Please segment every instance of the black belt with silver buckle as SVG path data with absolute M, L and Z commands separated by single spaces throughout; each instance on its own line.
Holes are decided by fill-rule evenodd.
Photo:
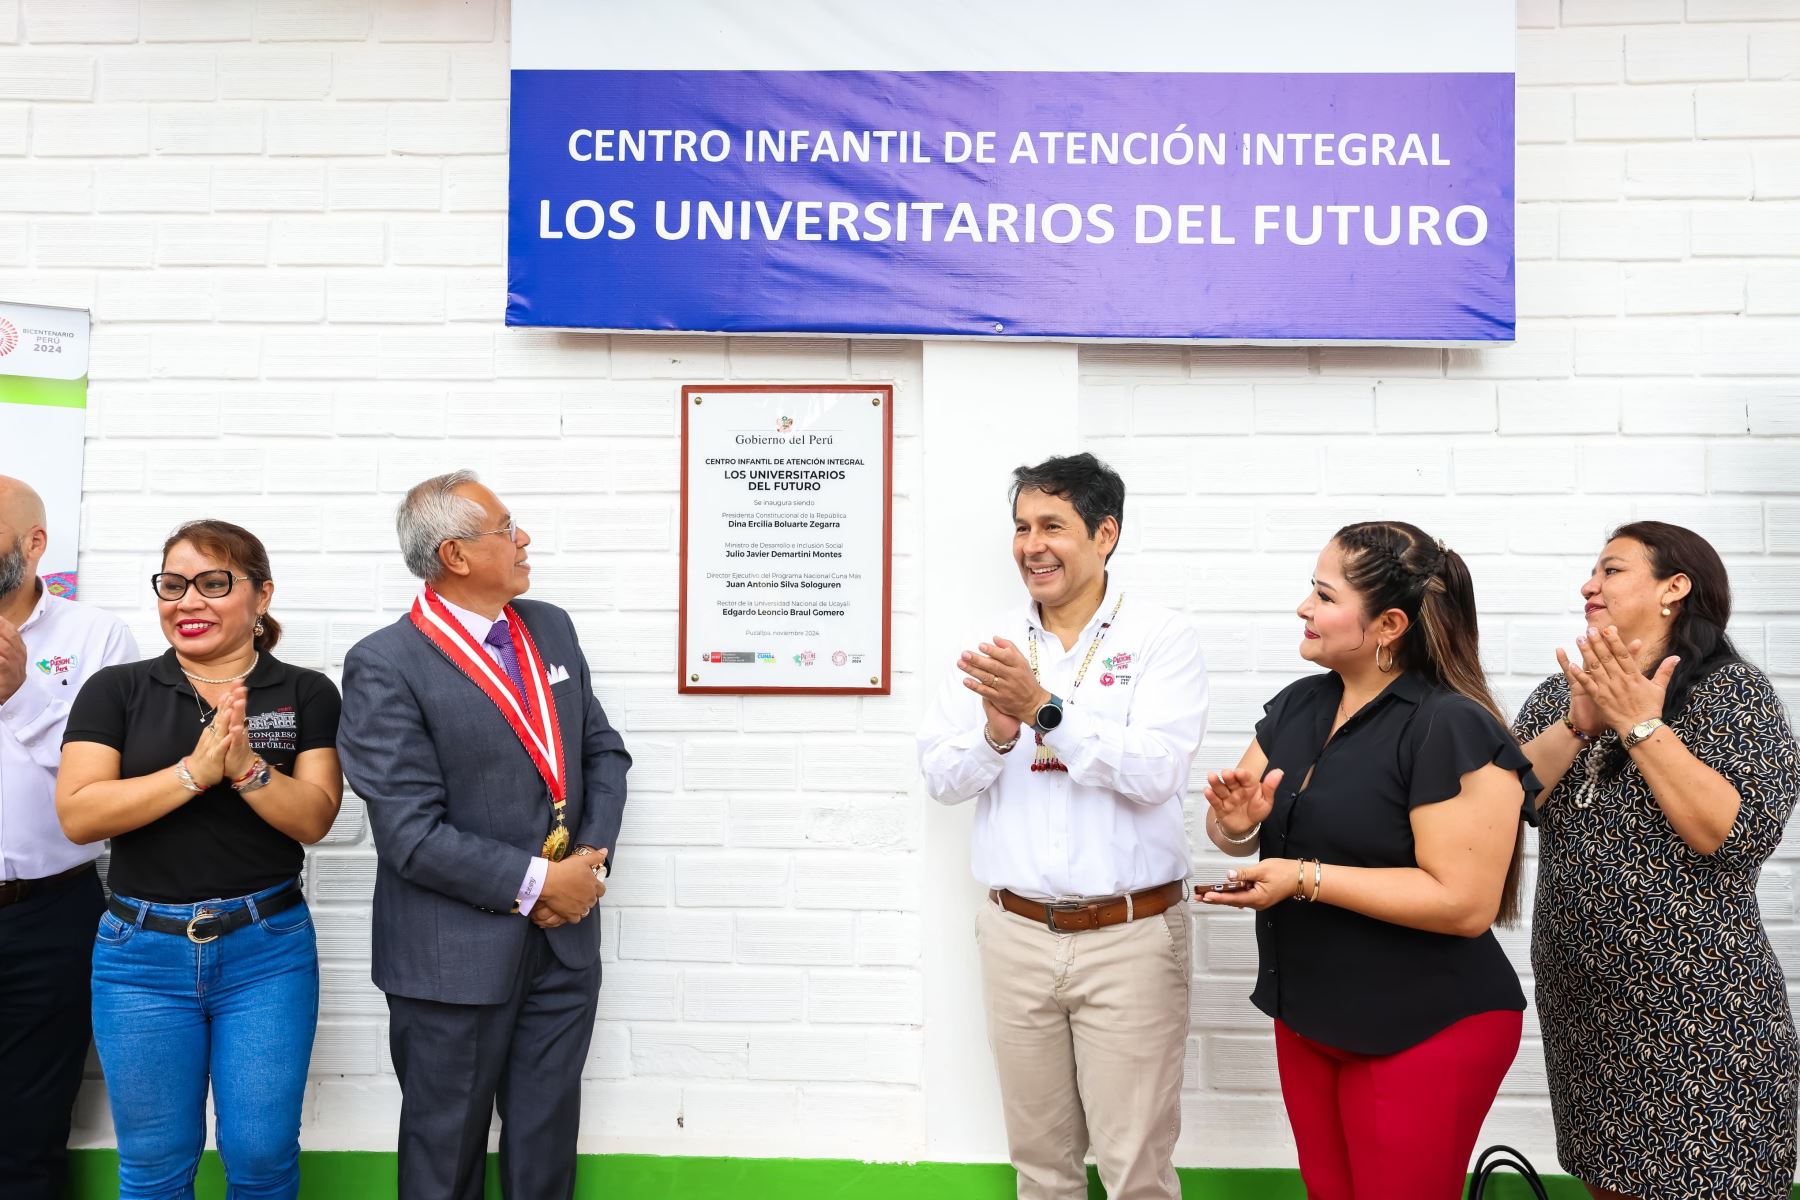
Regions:
M 141 928 L 155 932 L 184 936 L 194 944 L 206 944 L 253 923 L 255 919 L 274 915 L 304 902 L 304 893 L 297 883 L 286 889 L 256 901 L 253 915 L 249 904 L 218 912 L 200 905 L 189 920 L 143 911 L 143 906 L 127 904 L 115 897 L 109 898 L 108 909 L 115 917 L 128 924 L 137 924 L 142 911 Z

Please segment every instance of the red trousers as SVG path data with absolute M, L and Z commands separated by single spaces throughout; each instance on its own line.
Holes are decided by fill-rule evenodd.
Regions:
M 1522 1012 L 1493 1011 L 1464 1018 L 1418 1045 L 1387 1056 L 1358 1055 L 1321 1045 L 1275 1021 L 1277 1057 L 1283 1096 L 1297 1144 L 1299 1165 L 1309 1200 L 1460 1200 L 1479 1131 L 1521 1043 Z

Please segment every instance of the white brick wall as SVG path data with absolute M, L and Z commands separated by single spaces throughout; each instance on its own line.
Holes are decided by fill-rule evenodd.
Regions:
M 575 613 L 606 705 L 638 757 L 618 874 L 604 914 L 608 970 L 590 1065 L 585 1149 L 925 1157 L 925 997 L 951 988 L 980 1021 L 973 978 L 924 978 L 921 915 L 952 902 L 921 887 L 924 807 L 911 767 L 910 732 L 941 667 L 920 657 L 922 547 L 914 504 L 927 458 L 918 345 L 840 340 L 577 335 L 503 330 L 507 8 L 490 0 L 0 0 L 0 298 L 92 306 L 96 311 L 82 571 L 86 597 L 129 618 L 146 647 L 159 643 L 141 583 L 163 534 L 180 519 L 216 511 L 258 529 L 274 551 L 287 658 L 333 671 L 356 638 L 399 614 L 413 589 L 393 550 L 389 514 L 401 490 L 429 472 L 472 464 L 508 495 L 536 538 L 540 594 Z M 1261 701 L 1294 672 L 1290 607 L 1318 544 L 1341 521 L 1377 513 L 1414 518 L 1468 555 L 1482 592 L 1488 664 L 1513 702 L 1550 668 L 1549 647 L 1567 638 L 1583 567 L 1607 527 L 1638 515 L 1686 521 L 1717 539 L 1735 573 L 1743 644 L 1800 700 L 1800 348 L 1800 2 L 1781 0 L 1521 0 L 1519 56 L 1519 344 L 1490 350 L 1084 348 L 1079 427 L 1068 434 L 1121 466 L 1132 489 L 1124 566 L 1202 627 L 1214 673 L 1215 713 L 1202 764 L 1235 759 Z M 677 390 L 683 381 L 896 380 L 896 696 L 859 702 L 673 696 Z M 308 872 L 324 963 L 323 1010 L 305 1142 L 313 1148 L 390 1148 L 397 1095 L 385 1049 L 383 1003 L 366 978 L 372 853 L 358 800 L 353 798 Z M 1183 1163 L 1291 1165 L 1264 1022 L 1243 1000 L 1255 956 L 1244 921 L 1208 910 L 1199 922 Z M 1549 1158 L 1540 1057 L 1529 1042 L 1491 1126 Z M 1800 837 L 1763 883 L 1770 931 L 1800 977 L 1792 884 Z M 103 1145 L 111 1136 L 97 1081 L 82 1103 L 79 1137 Z M 971 512 L 994 501 L 1004 453 L 991 480 L 968 482 Z

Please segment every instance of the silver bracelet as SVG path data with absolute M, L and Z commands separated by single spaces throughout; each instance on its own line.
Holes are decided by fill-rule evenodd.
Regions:
M 179 783 L 187 790 L 195 794 L 203 793 L 206 789 L 195 781 L 187 765 L 186 757 L 182 757 L 175 765 L 174 770 Z
M 1004 755 L 1008 753 L 1017 745 L 1020 735 L 1016 734 L 1010 741 L 1003 743 L 996 742 L 991 735 L 987 724 L 984 719 L 982 732 L 984 739 L 992 750 L 997 754 Z
M 1241 838 L 1233 837 L 1223 829 L 1218 820 L 1216 812 L 1209 809 L 1209 815 L 1214 829 L 1223 840 L 1232 845 L 1242 846 L 1248 844 L 1259 837 L 1262 822 L 1259 822 Z

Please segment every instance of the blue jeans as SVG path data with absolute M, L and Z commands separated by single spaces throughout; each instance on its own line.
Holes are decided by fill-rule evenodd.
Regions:
M 137 922 L 125 922 L 109 912 L 101 917 L 93 955 L 93 1025 L 116 1131 L 119 1155 L 120 1200 L 190 1200 L 205 1138 L 205 1104 L 210 1078 L 217 1121 L 217 1142 L 232 1200 L 293 1200 L 299 1189 L 298 1132 L 318 1009 L 319 977 L 313 921 L 303 903 L 203 944 L 140 927 L 145 912 L 188 920 L 201 905 L 148 904 L 118 896 L 139 910 Z M 288 884 L 249 896 L 203 903 L 215 912 L 251 906 Z

